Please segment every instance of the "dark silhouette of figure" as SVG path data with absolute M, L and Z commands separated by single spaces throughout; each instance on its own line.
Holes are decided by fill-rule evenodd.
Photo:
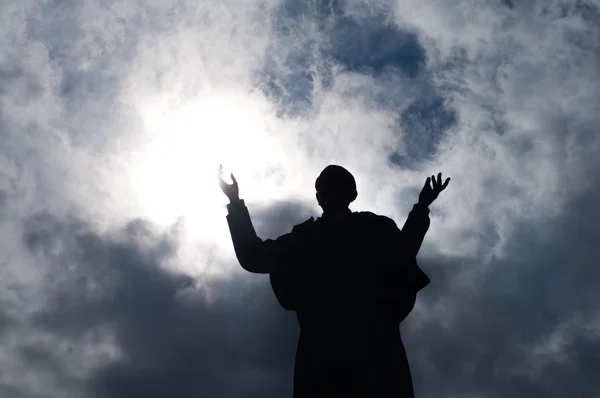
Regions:
M 441 173 L 428 179 L 401 231 L 392 219 L 369 212 L 352 212 L 347 206 L 358 197 L 354 177 L 342 166 L 330 165 L 323 170 L 315 184 L 317 201 L 324 211 L 318 219 L 311 218 L 293 227 L 292 231 L 274 240 L 262 240 L 257 236 L 243 200 L 239 199 L 238 183 L 232 173 L 233 184 L 224 183 L 219 167 L 220 186 L 230 200 L 227 218 L 237 258 L 244 269 L 252 273 L 269 274 L 272 288 L 280 304 L 284 309 L 296 312 L 300 327 L 294 374 L 294 398 L 345 397 L 386 397 L 409 398 L 414 396 L 410 370 L 398 326 L 413 309 L 417 293 L 431 281 L 417 264 L 416 257 L 430 224 L 428 207 L 447 186 L 449 178 L 442 184 Z

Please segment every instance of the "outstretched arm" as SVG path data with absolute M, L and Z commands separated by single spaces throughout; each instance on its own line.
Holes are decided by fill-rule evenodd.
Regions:
M 405 223 L 402 229 L 403 238 L 406 243 L 407 253 L 412 256 L 416 256 L 423 242 L 426 233 L 430 225 L 429 210 L 429 206 L 449 184 L 450 177 L 442 184 L 442 175 L 439 173 L 436 180 L 435 176 L 428 177 L 420 194 L 418 203 L 414 205 L 412 210 L 409 214 Z
M 281 236 L 275 240 L 268 239 L 264 241 L 257 236 L 251 222 L 248 211 L 242 200 L 234 201 L 228 205 L 229 214 L 227 218 L 237 258 L 243 268 L 251 273 L 269 274 L 272 289 L 280 305 L 287 310 L 295 310 L 304 284 L 304 274 L 299 267 L 298 258 L 299 253 L 294 251 L 293 240 L 292 236 L 302 224 L 295 226 L 292 232 Z M 302 225 L 308 224 L 313 221 L 312 217 Z
M 290 247 L 291 234 L 286 234 L 281 236 L 275 240 L 268 239 L 264 241 L 258 237 L 253 226 L 247 207 L 242 199 L 232 200 L 228 207 L 228 212 L 227 219 L 236 256 L 241 265 L 246 271 L 254 273 L 265 274 L 270 273 L 280 263 L 285 263 Z
M 395 318 L 399 323 L 411 312 L 415 304 L 417 292 L 422 289 L 430 283 L 430 279 L 420 268 L 417 263 L 416 257 L 424 239 L 426 233 L 430 225 L 429 210 L 428 206 L 436 199 L 440 192 L 446 188 L 450 180 L 449 177 L 443 185 L 441 181 L 441 172 L 436 180 L 433 176 L 427 179 L 419 197 L 418 203 L 413 206 L 402 229 L 398 229 L 395 223 L 390 218 L 390 227 L 392 232 L 388 235 L 396 242 L 401 241 L 403 249 L 402 261 L 404 267 L 398 268 L 392 267 L 385 278 L 383 291 L 386 296 L 386 300 L 390 303 Z M 389 247 L 395 247 L 392 243 Z
M 413 309 L 416 299 L 417 293 L 430 283 L 430 279 L 417 264 L 416 255 L 423 240 L 429 224 L 428 210 L 415 205 L 408 218 L 402 230 L 400 230 L 392 219 L 386 217 L 386 232 L 384 236 L 384 244 L 386 256 L 385 263 L 381 277 L 380 293 L 387 304 L 393 318 L 397 323 L 402 322 Z
M 290 238 L 290 234 L 284 235 L 276 240 L 263 240 L 258 237 L 252 224 L 248 210 L 243 200 L 239 198 L 239 188 L 238 183 L 233 174 L 231 174 L 232 184 L 227 184 L 222 177 L 222 164 L 218 170 L 218 175 L 220 187 L 224 194 L 229 198 L 230 202 L 227 206 L 228 210 L 227 219 L 236 255 L 241 266 L 247 271 L 254 273 L 267 274 L 275 267 L 278 262 L 284 261 L 286 256 Z
M 402 238 L 406 252 L 409 257 L 416 257 L 430 225 L 429 208 L 421 204 L 417 203 L 413 207 L 407 218 L 407 219 L 402 229 Z

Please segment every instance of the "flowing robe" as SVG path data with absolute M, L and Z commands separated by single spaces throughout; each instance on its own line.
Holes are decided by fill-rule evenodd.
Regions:
M 300 335 L 297 348 L 294 377 L 294 398 L 317 397 L 384 397 L 414 398 L 411 376 L 398 325 L 413 309 L 417 293 L 429 283 L 429 279 L 417 265 L 416 256 L 429 226 L 429 210 L 418 205 L 413 207 L 402 230 L 389 218 L 368 212 L 346 212 L 335 217 L 324 216 L 315 220 L 311 218 L 293 228 L 291 232 L 273 240 L 262 240 L 257 236 L 243 199 L 228 205 L 228 221 L 236 255 L 242 267 L 250 272 L 269 274 L 271 285 L 279 303 L 286 310 L 295 311 L 300 327 Z

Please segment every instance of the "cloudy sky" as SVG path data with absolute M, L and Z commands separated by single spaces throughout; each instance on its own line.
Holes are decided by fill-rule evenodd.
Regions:
M 426 177 L 440 171 L 453 178 L 450 186 L 432 207 L 432 225 L 418 259 L 433 281 L 419 296 L 417 307 L 402 327 L 418 397 L 597 397 L 600 390 L 600 244 L 600 0 L 218 0 L 1 0 L 0 7 L 0 396 L 9 398 L 58 397 L 176 397 L 271 398 L 291 396 L 293 363 L 298 329 L 294 315 L 278 307 L 265 276 L 244 273 L 236 262 L 225 219 L 227 202 L 214 179 L 219 162 L 235 174 L 260 236 L 267 239 L 289 231 L 294 224 L 320 214 L 314 195 L 314 179 L 328 163 L 344 165 L 356 176 L 360 196 L 351 208 L 384 214 L 402 224 Z

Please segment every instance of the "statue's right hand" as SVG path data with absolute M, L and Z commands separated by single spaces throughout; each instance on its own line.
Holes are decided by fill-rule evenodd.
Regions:
M 230 174 L 233 184 L 229 184 L 224 181 L 222 175 L 223 171 L 222 170 L 223 167 L 222 164 L 219 166 L 218 173 L 220 187 L 224 194 L 228 197 L 230 201 L 239 200 L 239 187 L 237 181 L 232 173 Z

